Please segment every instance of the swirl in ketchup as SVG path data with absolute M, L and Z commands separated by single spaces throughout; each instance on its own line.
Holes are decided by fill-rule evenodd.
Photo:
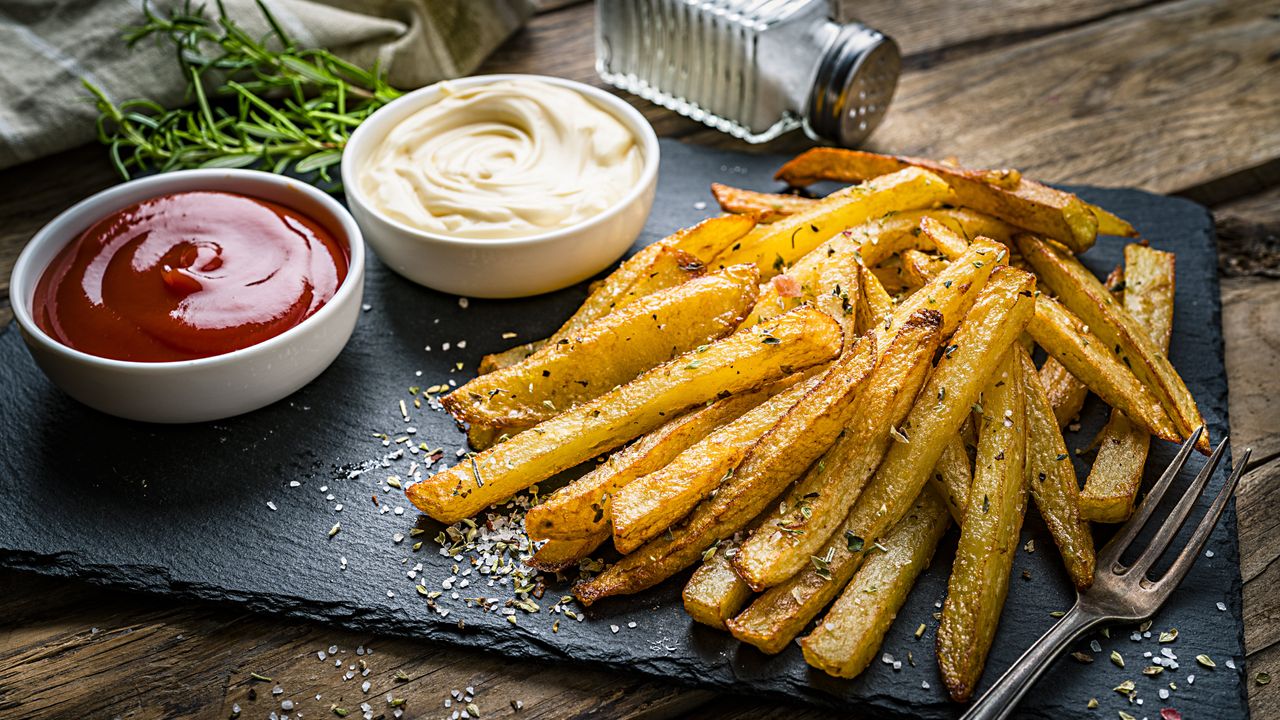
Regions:
M 128 207 L 97 222 L 64 248 L 45 270 L 37 286 L 32 310 L 37 323 L 49 336 L 74 349 L 105 358 L 150 362 L 178 361 L 218 355 L 260 343 L 299 324 L 332 298 L 348 272 L 349 252 L 322 224 L 293 209 L 254 197 L 222 192 L 186 192 L 163 196 Z

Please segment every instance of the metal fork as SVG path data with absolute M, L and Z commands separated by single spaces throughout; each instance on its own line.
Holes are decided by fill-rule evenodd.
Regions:
M 1184 465 L 1194 446 L 1204 431 L 1202 426 L 1184 442 L 1175 458 L 1142 502 L 1137 512 L 1102 550 L 1097 559 L 1097 570 L 1092 587 L 1077 596 L 1076 604 L 1043 636 L 1024 653 L 997 682 L 972 705 L 962 720 L 999 720 L 1007 717 L 1038 678 L 1067 646 L 1095 627 L 1110 622 L 1122 621 L 1137 622 L 1151 617 L 1167 600 L 1173 590 L 1183 579 L 1201 551 L 1234 490 L 1252 451 L 1246 449 L 1221 491 L 1168 571 L 1158 580 L 1147 579 L 1147 574 L 1172 542 L 1207 485 L 1227 445 L 1226 437 L 1221 441 L 1145 550 L 1128 566 L 1121 564 L 1121 555 L 1129 548 Z

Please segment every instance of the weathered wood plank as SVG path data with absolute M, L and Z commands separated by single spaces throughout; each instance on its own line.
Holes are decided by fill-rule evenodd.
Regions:
M 1280 404 L 1275 400 L 1280 391 L 1280 281 L 1255 278 L 1227 278 L 1222 281 L 1223 320 L 1233 445 L 1238 448 L 1253 447 L 1256 459 L 1265 459 L 1280 454 Z
M 1273 1 L 1257 0 L 1223 3 L 1212 0 L 1184 0 L 1126 14 L 904 77 L 885 124 L 872 138 L 874 148 L 933 157 L 955 155 L 968 164 L 993 167 L 1014 166 L 1032 176 L 1054 181 L 1142 187 L 1163 192 L 1183 190 L 1280 156 L 1280 75 L 1275 66 L 1275 38 L 1280 26 Z
M 485 718 L 513 716 L 515 700 L 522 703 L 521 718 L 673 716 L 712 698 L 709 692 L 674 689 L 665 683 L 548 663 L 516 661 L 483 653 L 348 633 L 337 629 L 250 615 L 239 611 L 170 602 L 6 571 L 0 577 L 0 717 L 44 718 L 87 717 L 178 718 L 228 717 L 237 703 L 248 717 L 264 717 L 287 699 L 310 717 L 332 717 L 330 706 L 336 703 L 358 717 L 361 702 L 390 717 L 386 694 L 405 699 L 409 717 L 446 715 L 443 704 L 453 690 L 475 689 L 475 700 Z M 316 654 L 338 645 L 341 668 Z M 272 679 L 269 683 L 252 679 L 254 671 Z M 373 649 L 373 654 L 357 655 L 360 646 Z M 362 677 L 362 659 L 371 672 Z M 410 679 L 397 681 L 398 671 Z

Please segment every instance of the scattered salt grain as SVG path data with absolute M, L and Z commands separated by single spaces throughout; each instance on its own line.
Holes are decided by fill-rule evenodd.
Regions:
M 293 701 L 286 699 L 281 702 L 281 709 L 285 711 L 290 711 L 293 709 L 294 705 Z
M 1225 603 L 1221 602 L 1216 602 L 1216 606 L 1219 611 L 1226 611 L 1226 607 Z
M 283 688 L 277 684 L 272 690 L 272 695 L 279 695 L 283 693 Z
M 617 634 L 620 630 L 619 626 L 615 624 L 610 624 L 610 629 L 613 633 Z
M 1211 550 L 1206 550 L 1205 552 L 1205 556 L 1206 558 L 1210 558 L 1214 557 L 1214 552 Z
M 368 693 L 371 686 L 370 681 L 365 680 L 361 685 L 362 692 Z
M 276 511 L 277 507 L 275 503 L 269 500 L 266 504 L 268 508 L 272 511 Z
M 694 203 L 693 207 L 697 210 L 703 210 L 707 207 L 707 203 L 703 201 L 699 201 Z
M 294 480 L 289 482 L 289 486 L 292 488 L 300 487 L 301 485 L 302 484 L 298 481 Z
M 459 307 L 463 309 L 467 309 L 469 305 L 469 299 L 465 297 L 459 297 L 458 302 Z

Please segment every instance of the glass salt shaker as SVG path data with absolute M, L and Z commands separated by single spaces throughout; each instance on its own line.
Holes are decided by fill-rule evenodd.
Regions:
M 894 40 L 860 23 L 841 24 L 831 20 L 828 0 L 598 0 L 596 23 L 597 71 L 606 82 L 751 143 L 765 142 L 799 127 L 812 137 L 845 146 L 856 146 L 878 126 L 890 103 L 900 70 L 900 52 Z

